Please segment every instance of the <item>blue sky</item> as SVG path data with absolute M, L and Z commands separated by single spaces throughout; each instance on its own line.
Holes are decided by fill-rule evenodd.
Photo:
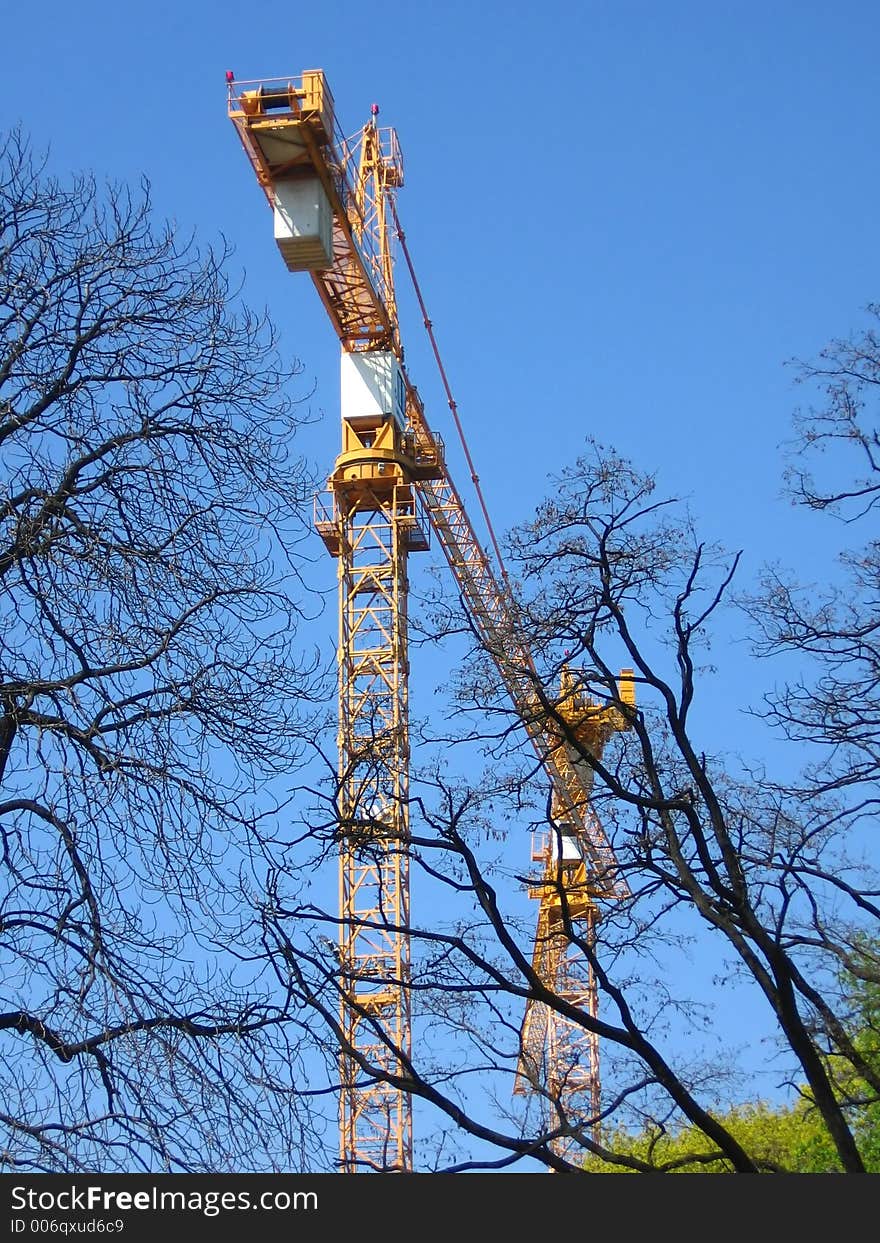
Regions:
M 438 331 L 501 523 L 520 509 L 507 475 L 513 467 L 526 502 L 542 489 L 542 474 L 576 451 L 589 428 L 675 478 L 692 482 L 687 460 L 723 450 L 731 475 L 750 475 L 759 497 L 774 491 L 769 464 L 791 403 L 781 361 L 856 323 L 858 309 L 876 289 L 877 257 L 873 234 L 878 179 L 870 142 L 876 105 L 874 48 L 880 17 L 871 3 L 816 4 L 595 3 L 386 5 L 373 14 L 354 2 L 249 11 L 229 2 L 156 4 L 143 11 L 108 3 L 61 4 L 50 0 L 35 9 L 17 5 L 4 17 L 4 114 L 22 118 L 40 142 L 50 141 L 58 167 L 88 165 L 120 177 L 150 176 L 159 210 L 235 241 L 253 301 L 268 300 L 329 404 L 335 401 L 335 364 L 328 382 L 319 368 L 334 350 L 307 281 L 288 277 L 272 245 L 268 213 L 225 115 L 224 71 L 253 78 L 324 67 L 345 128 L 356 130 L 376 100 L 401 137 L 408 175 L 399 205 Z M 526 424 L 533 408 L 543 411 L 530 471 L 524 479 L 506 428 Z M 705 491 L 733 512 L 740 490 L 719 471 Z
M 547 490 L 546 478 L 581 451 L 588 433 L 633 457 L 671 492 L 688 495 L 705 535 L 745 549 L 744 574 L 775 557 L 811 568 L 817 546 L 831 548 L 831 536 L 780 499 L 780 446 L 798 397 L 786 358 L 813 356 L 827 339 L 857 329 L 864 304 L 880 295 L 877 213 L 880 184 L 875 148 L 880 7 L 868 0 L 705 3 L 689 0 L 558 3 L 360 3 L 332 0 L 313 5 L 244 6 L 220 0 L 143 5 L 49 0 L 6 12 L 1 56 L 4 121 L 21 120 L 60 172 L 83 167 L 117 179 L 149 178 L 157 211 L 209 239 L 222 233 L 233 245 L 249 302 L 271 307 L 287 351 L 301 359 L 312 410 L 327 412 L 304 440 L 311 456 L 329 470 L 337 449 L 338 347 L 309 280 L 288 275 L 273 243 L 271 216 L 226 115 L 225 70 L 244 80 L 325 69 L 345 132 L 354 133 L 379 102 L 382 122 L 397 127 L 407 170 L 398 206 L 494 520 L 500 531 L 525 518 Z M 411 302 L 404 297 L 403 336 L 412 377 L 427 400 L 430 422 L 452 442 L 441 392 Z M 732 711 L 761 685 L 747 676 L 719 692 Z M 334 571 L 316 547 L 316 585 L 333 592 Z M 458 482 L 467 477 L 453 446 L 449 459 Z M 331 604 L 326 626 L 330 642 L 336 618 Z
M 796 397 L 783 361 L 857 325 L 860 307 L 877 292 L 878 257 L 874 234 L 879 179 L 870 141 L 877 101 L 874 53 L 880 21 L 876 5 L 853 0 L 831 9 L 819 3 L 699 3 L 387 4 L 372 11 L 354 2 L 250 10 L 224 0 L 133 8 L 91 0 L 73 7 L 51 0 L 35 9 L 16 5 L 4 20 L 4 115 L 22 120 L 61 168 L 88 166 L 117 178 L 150 177 L 158 210 L 211 237 L 221 232 L 234 243 L 251 302 L 268 304 L 316 387 L 315 404 L 331 412 L 315 443 L 329 464 L 335 450 L 336 344 L 307 280 L 288 276 L 272 242 L 270 216 L 225 114 L 225 69 L 244 79 L 325 68 L 345 130 L 356 131 L 375 100 L 400 134 L 408 176 L 399 209 L 496 521 L 503 528 L 524 517 L 544 491 L 546 475 L 578 453 L 588 432 L 632 455 L 676 491 L 691 493 L 709 532 L 758 556 L 796 546 L 804 527 L 774 502 L 780 485 L 777 451 Z M 444 409 L 415 316 L 403 329 L 411 370 L 442 428 Z M 766 520 L 774 513 L 774 544 L 768 547 Z

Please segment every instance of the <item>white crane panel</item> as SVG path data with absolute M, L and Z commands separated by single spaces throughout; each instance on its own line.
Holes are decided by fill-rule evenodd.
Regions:
M 390 351 L 352 352 L 343 351 L 341 358 L 341 411 L 343 419 L 356 423 L 360 420 L 376 421 L 389 416 L 394 417 L 402 429 L 405 424 L 406 389 L 401 367 L 395 355 Z

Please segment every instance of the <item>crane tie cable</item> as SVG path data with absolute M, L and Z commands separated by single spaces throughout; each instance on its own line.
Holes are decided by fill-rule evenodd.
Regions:
M 406 242 L 405 234 L 401 226 L 393 197 L 388 197 L 395 225 L 396 236 L 399 240 L 433 352 L 453 418 L 489 536 L 505 586 L 510 590 L 510 584 L 508 574 L 489 514 L 476 470 L 462 425 L 433 330 L 433 324 L 429 316 Z

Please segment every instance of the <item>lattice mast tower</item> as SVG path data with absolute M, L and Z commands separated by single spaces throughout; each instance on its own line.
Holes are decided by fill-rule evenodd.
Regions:
M 342 1027 L 340 1149 L 343 1172 L 371 1169 L 406 1171 L 412 1168 L 411 1097 L 388 1080 L 405 1075 L 411 1046 L 409 906 L 408 801 L 409 756 L 407 618 L 409 553 L 428 548 L 427 522 L 418 519 L 414 480 L 437 471 L 437 462 L 417 461 L 413 436 L 406 433 L 406 386 L 400 366 L 389 230 L 386 219 L 388 197 L 402 182 L 402 167 L 393 130 L 380 131 L 374 118 L 361 134 L 354 194 L 348 205 L 353 236 L 363 253 L 375 253 L 374 275 L 393 329 L 391 339 L 369 349 L 343 348 L 341 370 L 342 450 L 329 481 L 329 503 L 317 512 L 317 527 L 329 551 L 337 558 L 339 586 L 339 688 L 340 978 Z M 385 1073 L 378 1078 L 364 1076 L 362 1060 Z
M 308 71 L 294 79 L 239 83 L 228 73 L 228 111 L 274 214 L 275 239 L 289 270 L 309 272 L 341 344 L 342 447 L 325 496 L 316 502 L 316 526 L 339 568 L 339 771 L 338 794 L 340 898 L 340 1160 L 343 1171 L 412 1169 L 412 1109 L 402 1081 L 412 1042 L 409 979 L 407 562 L 410 553 L 427 548 L 432 529 L 447 558 L 476 631 L 494 661 L 552 785 L 555 830 L 539 854 L 544 869 L 533 894 L 542 898 L 532 963 L 546 985 L 566 987 L 568 965 L 553 910 L 560 902 L 589 939 L 595 927 L 595 898 L 625 894 L 612 853 L 589 803 L 591 777 L 570 745 L 571 686 L 548 698 L 541 686 L 508 592 L 493 569 L 446 467 L 442 440 L 428 425 L 420 397 L 405 371 L 398 326 L 391 248 L 392 225 L 400 240 L 438 363 L 437 349 L 393 201 L 404 174 L 395 132 L 378 126 L 375 104 L 370 122 L 353 140 L 343 137 L 336 124 L 332 97 L 322 71 Z M 572 1059 L 586 1068 L 590 1102 L 598 1100 L 597 1043 L 581 1029 L 564 1035 L 552 1010 L 528 1006 L 516 1090 L 566 1093 Z M 457 422 L 457 410 L 440 364 L 450 408 Z M 595 1015 L 595 988 L 584 1000 Z

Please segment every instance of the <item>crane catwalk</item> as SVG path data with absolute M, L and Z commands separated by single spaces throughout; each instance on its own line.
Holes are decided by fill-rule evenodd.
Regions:
M 446 465 L 443 442 L 428 426 L 422 403 L 403 366 L 392 266 L 391 223 L 397 224 L 394 196 L 404 177 L 396 135 L 372 119 L 352 141 L 341 136 L 323 72 L 310 70 L 297 79 L 229 84 L 228 111 L 273 211 L 276 243 L 290 271 L 308 271 L 342 346 L 342 449 L 315 513 L 317 530 L 339 567 L 339 767 L 338 771 L 340 1068 L 340 1165 L 343 1172 L 412 1170 L 413 1159 L 411 1102 L 406 1086 L 411 1050 L 409 915 L 409 761 L 407 611 L 409 554 L 427 549 L 432 530 L 443 549 L 477 634 L 492 657 L 552 787 L 553 827 L 535 854 L 543 872 L 530 891 L 540 902 L 532 966 L 543 986 L 588 1018 L 596 1019 L 596 988 L 590 960 L 598 914 L 596 899 L 625 896 L 613 853 L 590 806 L 592 771 L 583 753 L 598 759 L 610 733 L 627 726 L 626 714 L 634 705 L 632 673 L 625 670 L 616 694 L 620 707 L 604 708 L 575 693 L 569 670 L 558 695 L 544 692 L 518 623 L 515 605 L 480 543 Z M 537 999 L 526 1003 L 515 1089 L 544 1098 L 550 1130 L 569 1109 L 595 1120 L 600 1099 L 596 1034 Z M 567 1152 L 564 1124 L 554 1150 Z M 396 227 L 414 281 L 415 277 L 401 229 Z

